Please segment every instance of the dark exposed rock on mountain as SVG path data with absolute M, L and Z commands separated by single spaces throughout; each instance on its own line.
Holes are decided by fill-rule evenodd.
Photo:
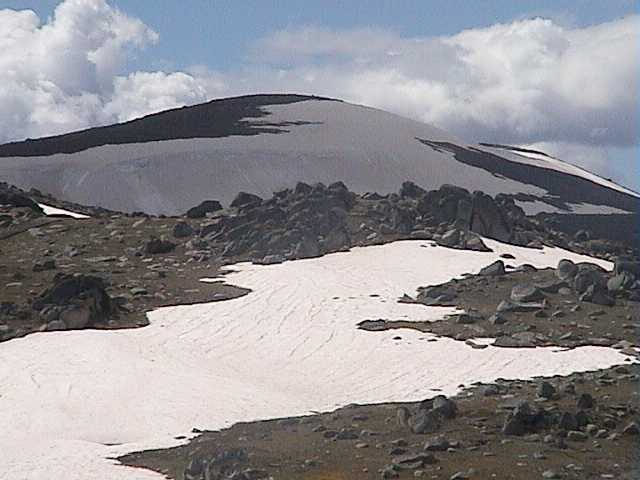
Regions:
M 590 198 L 589 202 L 600 205 L 606 204 L 611 205 L 612 197 L 618 197 L 618 192 L 612 190 L 600 188 L 593 190 L 593 182 L 579 175 L 567 175 L 563 172 L 552 168 L 539 168 L 535 165 L 512 162 L 499 155 L 500 150 L 486 151 L 480 148 L 468 148 L 448 142 L 437 142 L 426 139 L 420 141 L 429 146 L 451 152 L 459 162 L 479 168 L 485 169 L 495 175 L 517 181 L 538 186 L 546 191 L 545 200 L 561 209 L 567 208 L 567 203 L 582 203 L 587 191 Z M 639 207 L 637 198 L 630 197 L 623 201 L 627 207 L 620 207 L 629 211 L 635 211 Z M 526 150 L 518 149 L 509 149 L 518 154 L 526 153 Z M 540 152 L 536 152 L 541 157 L 552 158 Z M 491 148 L 488 144 L 481 145 Z M 525 195 L 518 198 L 524 199 Z
M 207 138 L 227 137 L 233 135 L 258 135 L 262 133 L 276 134 L 286 132 L 283 128 L 288 126 L 287 122 L 277 123 L 252 123 L 249 119 L 261 119 L 269 115 L 260 108 L 264 106 L 280 105 L 312 99 L 317 101 L 328 100 L 324 98 L 295 95 L 251 95 L 232 99 L 214 100 L 203 104 L 164 111 L 127 122 L 104 127 L 92 128 L 72 133 L 22 142 L 13 142 L 0 146 L 0 156 L 44 156 L 60 153 L 71 154 L 99 146 L 178 139 Z

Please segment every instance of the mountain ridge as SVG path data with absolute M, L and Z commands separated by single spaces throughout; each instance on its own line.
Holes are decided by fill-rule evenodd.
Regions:
M 261 94 L 215 100 L 202 104 L 161 112 L 128 122 L 35 140 L 0 145 L 0 179 L 25 189 L 36 188 L 66 201 L 124 211 L 143 211 L 153 214 L 178 214 L 207 198 L 229 203 L 240 190 L 264 197 L 300 182 L 328 184 L 343 180 L 353 191 L 387 193 L 397 191 L 403 181 L 411 179 L 426 189 L 436 189 L 445 184 L 453 184 L 471 191 L 478 190 L 494 195 L 501 193 L 513 196 L 528 213 L 557 212 L 596 214 L 640 211 L 638 194 L 589 172 L 541 153 L 503 146 L 471 145 L 436 127 L 380 110 L 328 98 L 293 94 Z

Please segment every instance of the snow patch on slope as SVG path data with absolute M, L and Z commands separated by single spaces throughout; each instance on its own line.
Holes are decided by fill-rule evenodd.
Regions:
M 214 198 L 228 204 L 240 190 L 268 197 L 275 191 L 294 186 L 299 180 L 309 183 L 343 181 L 355 192 L 377 191 L 382 194 L 397 192 L 403 181 L 412 180 L 424 188 L 435 189 L 446 183 L 454 183 L 470 190 L 479 189 L 491 195 L 502 193 L 523 193 L 543 197 L 547 192 L 536 186 L 494 176 L 489 172 L 460 162 L 449 152 L 435 150 L 421 143 L 418 138 L 464 145 L 461 140 L 435 127 L 376 109 L 335 101 L 306 100 L 294 103 L 260 107 L 267 115 L 259 119 L 247 118 L 241 120 L 259 128 L 267 126 L 277 129 L 282 133 L 172 140 L 102 146 L 76 153 L 36 157 L 6 157 L 0 163 L 0 176 L 21 188 L 35 187 L 70 201 L 126 211 L 141 210 L 150 213 L 181 213 L 206 198 Z
M 223 302 L 161 308 L 150 313 L 151 325 L 137 330 L 48 332 L 0 343 L 0 406 L 2 479 L 131 480 L 161 479 L 161 475 L 116 465 L 109 458 L 137 450 L 175 445 L 177 435 L 188 435 L 192 428 L 219 429 L 238 422 L 328 411 L 347 404 L 421 400 L 439 393 L 454 394 L 461 384 L 505 378 L 525 378 L 603 368 L 624 362 L 625 357 L 611 348 L 586 347 L 565 351 L 553 348 L 511 349 L 491 347 L 478 351 L 461 342 L 444 338 L 427 342 L 433 336 L 412 330 L 368 332 L 355 328 L 360 320 L 381 318 L 413 321 L 438 319 L 455 309 L 397 303 L 403 293 L 414 293 L 418 286 L 440 283 L 468 272 L 475 272 L 508 252 L 515 256 L 513 264 L 529 263 L 539 267 L 555 266 L 561 258 L 594 262 L 610 270 L 612 264 L 555 248 L 528 249 L 485 240 L 493 252 L 475 252 L 449 249 L 422 241 L 404 241 L 275 265 L 237 264 L 224 280 L 253 290 L 246 296 Z
M 526 201 L 520 200 L 515 200 L 515 203 L 522 208 L 529 215 L 535 215 L 539 213 L 548 213 L 565 214 L 569 213 L 576 214 L 598 214 L 602 215 L 617 214 L 630 214 L 630 212 L 607 205 L 597 205 L 586 203 L 566 203 L 569 211 L 559 208 L 549 203 L 539 200 Z
M 516 162 L 554 170 L 587 179 L 597 184 L 640 198 L 640 193 L 634 191 L 617 184 L 610 180 L 599 176 L 585 169 L 570 163 L 551 156 L 546 154 L 530 151 L 516 150 L 508 148 L 492 147 L 482 145 L 480 149 L 491 152 L 512 161 Z M 590 210 L 584 213 L 596 213 Z
M 81 219 L 90 218 L 89 216 L 84 214 L 73 212 L 55 207 L 45 204 L 38 204 L 45 214 L 46 215 L 62 215 L 69 216 L 73 218 Z

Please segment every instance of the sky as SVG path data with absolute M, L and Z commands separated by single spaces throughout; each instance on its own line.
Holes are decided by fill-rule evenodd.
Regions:
M 639 142 L 640 14 L 636 0 L 534 0 L 507 1 L 415 0 L 393 1 L 285 0 L 275 1 L 169 0 L 0 0 L 0 142 L 32 138 L 122 121 L 169 108 L 237 94 L 273 92 L 292 92 L 324 95 L 376 107 L 439 126 L 470 142 L 482 141 L 531 146 L 583 166 L 633 188 L 640 189 Z

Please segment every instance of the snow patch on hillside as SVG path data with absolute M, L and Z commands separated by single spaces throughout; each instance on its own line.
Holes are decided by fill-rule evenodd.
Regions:
M 475 273 L 507 252 L 515 256 L 514 265 L 528 263 L 540 267 L 555 266 L 561 258 L 594 262 L 610 270 L 612 264 L 555 248 L 529 249 L 486 240 L 493 252 L 472 252 L 445 248 L 426 241 L 405 241 L 268 266 L 244 263 L 233 266 L 224 281 L 252 289 L 248 295 L 228 301 L 162 308 L 149 313 L 150 326 L 136 330 L 46 332 L 0 343 L 0 406 L 2 479 L 147 480 L 164 478 L 153 473 L 116 465 L 110 458 L 132 451 L 175 445 L 177 435 L 188 435 L 192 428 L 221 429 L 236 422 L 307 414 L 313 411 L 329 411 L 350 403 L 416 401 L 442 393 L 455 394 L 459 385 L 502 378 L 526 378 L 603 368 L 624 362 L 625 357 L 611 348 L 586 347 L 565 351 L 553 348 L 515 349 L 490 347 L 481 351 L 446 337 L 427 343 L 431 335 L 408 329 L 383 332 L 359 331 L 357 323 L 366 319 L 437 320 L 455 309 L 397 303 L 404 293 L 414 294 L 418 286 L 442 283 L 468 272 Z
M 597 184 L 640 198 L 640 193 L 634 191 L 624 187 L 608 179 L 606 179 L 578 166 L 546 154 L 519 150 L 514 150 L 507 148 L 483 146 L 479 147 L 483 150 L 491 152 L 512 161 L 516 162 L 554 170 L 587 179 Z M 595 213 L 590 209 L 587 213 Z M 603 211 L 598 213 L 607 213 Z
M 84 214 L 73 212 L 55 207 L 45 204 L 38 204 L 45 214 L 46 215 L 63 215 L 68 216 L 74 218 L 81 219 L 90 218 L 89 216 Z
M 410 180 L 427 189 L 436 189 L 445 184 L 454 184 L 470 190 L 481 190 L 489 195 L 521 193 L 541 198 L 549 193 L 538 186 L 494 175 L 489 171 L 463 163 L 450 152 L 429 147 L 417 139 L 449 143 L 464 146 L 465 142 L 433 126 L 372 108 L 335 101 L 308 100 L 289 104 L 263 106 L 264 117 L 242 119 L 258 132 L 266 127 L 280 132 L 210 138 L 183 139 L 100 146 L 76 153 L 34 157 L 6 157 L 0 164 L 0 174 L 5 180 L 25 189 L 35 187 L 58 195 L 65 200 L 123 211 L 141 210 L 153 214 L 162 213 L 179 214 L 209 197 L 228 204 L 239 191 L 247 191 L 268 198 L 276 191 L 294 186 L 299 180 L 309 183 L 343 181 L 354 192 L 375 191 L 382 194 L 397 192 L 403 181 Z M 520 163 L 536 161 L 499 149 L 498 155 Z M 579 172 L 569 169 L 567 173 L 583 175 Z M 553 168 L 544 162 L 544 168 Z

